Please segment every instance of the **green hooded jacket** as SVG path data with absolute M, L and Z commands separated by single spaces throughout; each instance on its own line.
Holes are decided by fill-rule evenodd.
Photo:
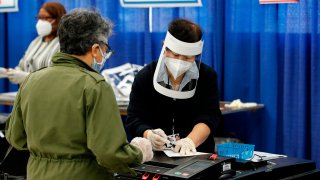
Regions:
M 7 122 L 6 138 L 12 146 L 19 150 L 23 150 L 28 149 L 30 153 L 27 169 L 27 179 L 30 180 L 83 180 L 114 179 L 113 172 L 134 174 L 130 167 L 138 165 L 142 160 L 142 154 L 140 150 L 128 143 L 115 98 L 112 88 L 101 75 L 96 72 L 89 66 L 80 60 L 74 57 L 64 53 L 56 53 L 52 59 L 53 65 L 30 74 L 23 83 L 19 89 L 15 102 L 13 110 Z

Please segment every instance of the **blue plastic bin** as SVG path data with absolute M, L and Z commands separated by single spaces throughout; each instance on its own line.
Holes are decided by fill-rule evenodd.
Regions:
M 248 144 L 234 143 L 225 143 L 223 144 L 217 144 L 217 152 L 218 156 L 234 157 L 235 158 L 244 160 L 252 158 L 254 151 L 254 149 L 255 145 Z

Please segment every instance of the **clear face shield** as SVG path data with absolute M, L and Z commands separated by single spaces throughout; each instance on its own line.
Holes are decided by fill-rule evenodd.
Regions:
M 173 98 L 180 99 L 184 99 L 191 98 L 194 94 L 196 89 L 197 83 L 199 76 L 199 72 L 202 54 L 203 42 L 202 40 L 194 43 L 188 43 L 181 41 L 177 39 L 168 32 L 167 32 L 165 40 L 160 55 L 154 75 L 153 80 L 153 84 L 156 91 L 166 96 Z

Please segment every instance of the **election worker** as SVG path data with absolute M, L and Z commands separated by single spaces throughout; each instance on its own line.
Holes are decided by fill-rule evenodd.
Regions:
M 29 45 L 26 51 L 23 56 L 20 60 L 18 65 L 14 68 L 4 69 L 6 68 L 0 68 L 1 74 L 5 72 L 7 73 L 6 75 L 12 84 L 21 84 L 26 77 L 29 73 L 47 66 L 51 63 L 51 59 L 54 53 L 60 50 L 59 41 L 57 35 L 58 25 L 61 19 L 66 13 L 64 6 L 58 2 L 48 2 L 42 5 L 36 18 L 37 22 L 36 24 L 36 28 L 38 35 Z
M 162 150 L 168 147 L 175 151 L 183 155 L 188 155 L 197 151 L 213 153 L 215 145 L 214 140 L 214 134 L 221 118 L 221 112 L 219 108 L 219 101 L 217 81 L 217 74 L 213 69 L 201 62 L 203 48 L 204 42 L 202 38 L 203 34 L 200 26 L 186 19 L 177 19 L 170 23 L 162 48 L 159 59 L 144 67 L 135 77 L 130 96 L 130 101 L 128 109 L 127 127 L 134 137 L 137 136 L 148 138 L 151 142 L 154 150 Z

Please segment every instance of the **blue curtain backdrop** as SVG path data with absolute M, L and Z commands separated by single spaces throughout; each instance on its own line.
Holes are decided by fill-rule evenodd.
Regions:
M 203 55 L 203 62 L 211 66 L 218 72 L 221 100 L 231 101 L 238 98 L 245 102 L 252 101 L 265 104 L 265 108 L 255 113 L 243 113 L 225 116 L 225 132 L 233 134 L 247 143 L 256 145 L 255 150 L 286 154 L 290 156 L 316 160 L 318 168 L 320 167 L 320 37 L 320 5 L 318 1 L 302 0 L 297 4 L 259 5 L 259 0 L 202 0 L 204 6 L 192 8 L 152 8 L 152 32 L 149 32 L 149 9 L 129 8 L 122 8 L 117 0 L 110 1 L 102 0 L 59 0 L 66 8 L 68 12 L 72 9 L 81 7 L 97 9 L 114 23 L 114 34 L 109 41 L 116 54 L 106 63 L 105 68 L 113 67 L 128 62 L 144 65 L 158 58 L 168 23 L 175 18 L 181 17 L 190 19 L 200 24 L 203 28 L 205 45 Z M 45 1 L 31 0 L 27 2 L 19 0 L 19 12 L 11 13 L 0 13 L 0 66 L 15 67 L 31 40 L 36 36 L 34 16 L 38 13 L 39 8 Z M 17 86 L 9 84 L 7 80 L 0 79 L 0 92 L 17 90 Z

